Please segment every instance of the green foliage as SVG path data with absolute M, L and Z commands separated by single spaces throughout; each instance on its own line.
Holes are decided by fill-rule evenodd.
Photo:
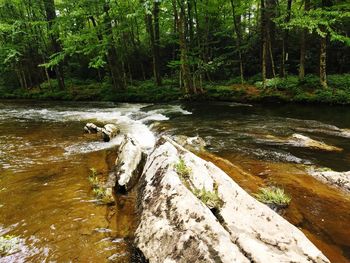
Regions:
M 258 201 L 259 201 L 266 204 L 275 205 L 283 207 L 283 206 L 287 206 L 290 204 L 291 200 L 290 196 L 289 196 L 285 193 L 283 189 L 276 187 L 268 187 L 264 188 L 261 188 L 258 193 L 254 195 Z
M 107 189 L 104 186 L 102 180 L 98 174 L 97 170 L 94 168 L 90 168 L 90 174 L 88 178 L 89 181 L 91 185 L 93 194 L 95 195 L 96 199 L 98 199 L 99 203 L 105 204 L 109 204 L 114 202 L 114 199 L 111 192 L 110 194 Z
M 214 187 L 214 191 L 207 191 L 204 187 L 201 189 L 195 189 L 193 192 L 195 196 L 199 199 L 210 209 L 214 209 L 218 210 L 222 207 L 224 203 L 222 200 L 219 196 L 217 187 Z
M 179 161 L 176 165 L 175 163 L 175 169 L 178 174 L 181 177 L 179 178 L 187 179 L 185 180 L 189 179 L 189 177 L 192 171 L 191 172 L 191 168 L 190 168 L 186 165 L 184 160 L 180 157 Z
M 20 249 L 20 240 L 18 237 L 11 235 L 7 235 L 3 236 L 0 236 L 0 256 L 5 256 L 10 255 L 19 251 Z

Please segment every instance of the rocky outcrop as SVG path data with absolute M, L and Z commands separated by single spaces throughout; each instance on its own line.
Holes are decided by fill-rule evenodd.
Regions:
M 328 184 L 339 188 L 350 193 L 350 171 L 343 172 L 339 172 L 333 171 L 329 169 L 324 169 L 312 167 L 308 171 L 310 175 L 323 182 Z
M 146 154 L 142 150 L 142 148 L 137 141 L 130 137 L 125 135 L 123 140 L 119 148 L 119 152 L 115 164 L 115 181 L 118 187 L 126 190 L 130 190 L 137 182 L 142 172 L 143 168 L 146 158 Z
M 135 233 L 135 243 L 149 262 L 275 262 L 329 262 L 325 256 L 307 239 L 303 233 L 266 206 L 258 202 L 240 187 L 226 174 L 212 163 L 204 161 L 170 139 L 163 137 L 157 144 L 154 150 L 148 158 L 140 181 L 139 196 L 140 222 Z
M 90 134 L 100 134 L 102 138 L 105 142 L 109 142 L 112 138 L 116 137 L 120 132 L 119 128 L 113 124 L 105 124 L 103 128 L 99 127 L 93 123 L 87 123 L 84 128 L 84 131 Z
M 264 143 L 279 144 L 291 145 L 295 147 L 303 147 L 317 150 L 326 151 L 335 151 L 339 152 L 343 150 L 343 149 L 335 146 L 329 145 L 323 142 L 312 139 L 309 137 L 299 134 L 295 133 L 288 137 L 278 137 L 271 135 L 264 136 L 263 138 L 259 138 L 257 139 L 258 143 L 260 141 Z

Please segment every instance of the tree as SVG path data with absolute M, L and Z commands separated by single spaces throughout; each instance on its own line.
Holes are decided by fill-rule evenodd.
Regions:
M 57 27 L 55 27 L 56 14 L 56 10 L 54 0 L 43 0 L 46 14 L 46 18 L 48 23 L 48 27 L 53 53 L 52 57 L 57 58 L 57 63 L 55 63 L 54 67 L 58 83 L 58 85 L 60 89 L 64 89 L 65 87 L 64 79 L 63 64 L 63 59 L 61 55 L 62 49 L 61 45 L 59 41 L 59 33 Z

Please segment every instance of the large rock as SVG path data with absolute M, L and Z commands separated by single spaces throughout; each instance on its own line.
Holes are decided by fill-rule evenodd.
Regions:
M 115 179 L 117 182 L 117 186 L 124 189 L 129 190 L 135 185 L 141 175 L 146 158 L 146 154 L 142 150 L 142 148 L 136 140 L 126 135 L 125 135 L 123 140 L 119 148 L 119 152 L 115 164 Z
M 161 138 L 152 154 L 148 158 L 140 182 L 139 204 L 140 210 L 140 222 L 135 233 L 135 241 L 136 245 L 150 262 L 284 262 L 329 262 L 325 256 L 307 239 L 303 233 L 266 206 L 258 202 L 240 187 L 226 174 L 214 165 L 201 159 L 168 138 Z M 209 206 L 208 196 L 213 200 L 221 200 Z
M 350 171 L 343 172 L 339 172 L 333 171 L 329 169 L 324 169 L 312 167 L 308 170 L 309 174 L 316 178 L 317 179 L 328 184 L 339 188 L 350 193 Z

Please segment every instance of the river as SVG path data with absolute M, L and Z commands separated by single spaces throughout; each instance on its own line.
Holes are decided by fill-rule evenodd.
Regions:
M 20 251 L 0 259 L 0 262 L 50 261 L 65 262 L 130 262 L 132 232 L 136 216 L 134 211 L 135 193 L 119 197 L 117 206 L 99 205 L 94 198 L 88 179 L 92 167 L 100 174 L 106 175 L 112 167 L 118 138 L 106 144 L 94 136 L 85 134 L 82 129 L 86 122 L 104 123 L 116 123 L 123 133 L 131 133 L 147 151 L 153 146 L 159 134 L 201 136 L 208 144 L 207 150 L 214 155 L 225 159 L 251 174 L 251 176 L 243 176 L 234 171 L 228 162 L 223 162 L 208 155 L 202 157 L 214 162 L 224 170 L 247 191 L 254 194 L 260 186 L 275 185 L 283 187 L 292 198 L 291 206 L 282 212 L 282 216 L 298 227 L 334 262 L 350 262 L 350 196 L 314 179 L 305 172 L 309 166 L 328 167 L 337 171 L 350 171 L 350 138 L 342 133 L 342 129 L 350 128 L 350 109 L 345 107 L 286 105 L 267 106 L 230 103 L 191 103 L 164 105 L 69 102 L 45 102 L 1 101 L 0 106 L 0 235 L 10 234 L 19 237 Z M 285 138 L 296 133 L 342 148 L 341 152 L 327 152 L 301 147 L 273 138 Z

